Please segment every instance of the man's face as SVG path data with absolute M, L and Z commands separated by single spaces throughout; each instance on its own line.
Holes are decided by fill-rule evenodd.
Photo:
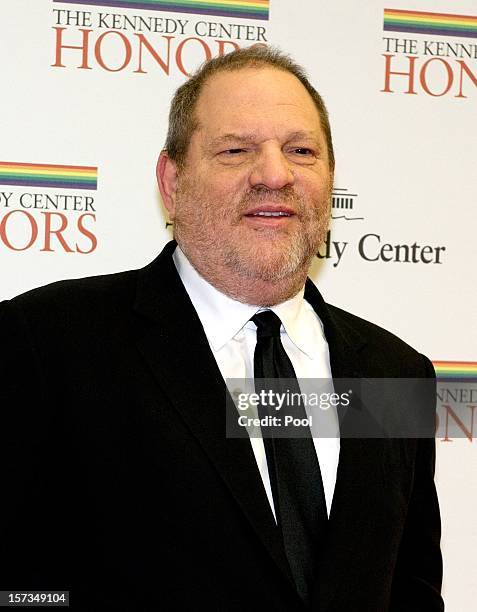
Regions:
M 308 266 L 327 230 L 329 217 L 332 180 L 325 136 L 321 127 L 318 112 L 310 96 L 298 79 L 284 71 L 267 67 L 242 69 L 234 72 L 216 74 L 206 83 L 198 101 L 196 112 L 198 127 L 192 136 L 184 166 L 179 172 L 173 202 L 169 207 L 177 241 L 196 268 L 212 283 L 225 273 L 257 280 L 277 282 Z

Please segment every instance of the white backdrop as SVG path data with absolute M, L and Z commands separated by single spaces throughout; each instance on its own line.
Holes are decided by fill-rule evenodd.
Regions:
M 100 2 L 4 0 L 1 6 L 1 110 L 0 171 L 0 299 L 55 280 L 139 267 L 150 261 L 170 237 L 154 178 L 155 161 L 164 141 L 168 106 L 172 92 L 193 68 L 211 54 L 260 41 L 281 46 L 305 66 L 329 108 L 337 157 L 336 197 L 347 198 L 348 209 L 334 207 L 331 234 L 312 273 L 327 300 L 388 328 L 433 359 L 440 374 L 452 366 L 456 377 L 477 372 L 477 341 L 475 276 L 477 180 L 475 170 L 477 151 L 477 7 L 474 1 L 437 2 L 371 1 L 367 3 L 269 0 L 269 19 L 142 9 L 138 2 Z M 450 612 L 473 610 L 477 596 L 476 526 L 477 486 L 473 476 L 477 457 L 470 420 L 464 423 L 471 435 L 438 442 L 437 479 L 442 511 L 445 564 L 444 593 Z M 400 32 L 384 29 L 384 9 L 409 11 Z M 64 168 L 47 168 L 47 176 L 68 181 L 60 186 L 33 185 L 46 173 L 42 163 Z M 87 174 L 88 167 L 93 189 L 84 189 L 67 183 Z M 411 31 L 416 22 L 423 28 L 442 23 L 446 33 Z M 456 379 L 449 387 L 469 389 L 472 383 Z M 412 72 L 413 77 L 386 73 L 386 61 L 391 72 Z M 232 12 L 241 3 L 230 0 L 225 3 Z M 77 210 L 61 210 L 61 204 L 73 205 L 74 199 Z

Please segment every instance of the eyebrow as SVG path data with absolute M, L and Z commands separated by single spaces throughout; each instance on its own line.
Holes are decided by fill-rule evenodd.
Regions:
M 238 144 L 250 144 L 256 141 L 257 137 L 257 133 L 246 133 L 242 134 L 238 133 L 228 133 L 216 138 L 210 139 L 207 143 L 208 147 L 213 147 L 225 145 L 229 143 Z M 313 131 L 296 131 L 287 135 L 287 142 L 294 140 L 302 139 L 318 141 L 319 139 L 317 133 Z
M 256 138 L 256 134 L 251 133 L 249 134 L 228 133 L 223 135 L 216 138 L 211 139 L 207 142 L 208 146 L 213 147 L 224 145 L 229 143 L 248 144 L 252 143 Z

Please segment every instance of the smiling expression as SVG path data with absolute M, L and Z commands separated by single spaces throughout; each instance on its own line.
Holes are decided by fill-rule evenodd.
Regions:
M 250 282 L 278 283 L 295 275 L 304 275 L 328 228 L 332 180 L 326 140 L 314 102 L 304 87 L 293 74 L 271 67 L 249 67 L 230 72 L 218 72 L 207 81 L 200 95 L 195 112 L 198 126 L 192 135 L 183 168 L 172 170 L 173 161 L 167 159 L 170 195 L 164 199 L 174 224 L 175 238 L 193 265 L 212 284 L 223 290 L 224 278 L 246 279 Z

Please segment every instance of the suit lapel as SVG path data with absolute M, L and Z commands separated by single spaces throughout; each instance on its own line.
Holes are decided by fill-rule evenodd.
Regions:
M 344 329 L 341 323 L 336 322 L 336 317 L 324 301 L 321 295 L 316 287 L 310 279 L 308 279 L 305 286 L 305 292 L 304 297 L 313 307 L 315 311 L 319 316 L 324 328 L 324 334 L 329 345 L 330 355 L 330 362 L 333 379 L 348 378 L 358 377 L 360 374 L 358 366 L 359 362 L 358 352 L 366 345 L 366 340 L 355 330 L 351 328 Z
M 373 470 L 374 454 L 370 454 L 362 439 L 340 438 L 340 452 L 336 483 L 330 515 L 326 540 L 323 544 L 318 582 L 315 594 L 316 609 L 325 610 L 329 607 L 339 586 L 339 577 L 350 571 L 349 565 L 353 557 L 353 550 L 360 545 L 360 531 L 355 529 L 356 524 L 364 525 L 363 515 L 367 510 L 367 501 L 369 491 L 365 491 L 365 480 Z M 329 347 L 331 369 L 335 391 L 340 392 L 348 390 L 348 384 L 345 379 L 358 379 L 361 375 L 359 369 L 360 357 L 359 353 L 365 347 L 366 341 L 355 329 L 343 327 L 343 322 L 336 320 L 336 314 L 328 308 L 321 295 L 313 283 L 308 279 L 305 289 L 305 298 L 314 308 L 321 320 Z M 338 414 L 342 431 L 353 408 L 353 402 L 348 409 Z
M 199 442 L 278 567 L 291 580 L 287 563 L 248 438 L 226 438 L 226 410 L 235 410 L 230 402 L 226 402 L 226 387 L 211 351 L 201 323 L 178 275 L 172 259 L 175 243 L 170 242 L 156 260 L 140 271 L 134 309 L 139 316 L 137 322 L 137 345 L 159 384 L 191 432 Z
M 381 440 L 350 437 L 353 426 L 353 408 L 359 409 L 359 397 L 355 397 L 346 412 L 339 414 L 341 435 L 339 463 L 335 488 L 326 539 L 323 545 L 322 561 L 314 601 L 316 610 L 325 611 L 331 606 L 340 586 L 341 577 L 347 576 L 347 580 L 352 580 L 353 571 L 352 560 L 360 556 L 354 554 L 362 548 L 370 545 L 365 539 L 372 536 L 373 501 L 377 489 L 382 486 L 381 461 L 383 446 Z M 357 381 L 353 388 L 359 390 L 359 379 L 364 376 L 360 368 L 362 356 L 366 350 L 366 340 L 356 329 L 340 318 L 338 310 L 329 308 L 312 282 L 308 280 L 305 289 L 305 297 L 314 308 L 323 323 L 324 331 L 329 347 L 331 368 L 335 389 L 339 392 L 348 390 L 350 379 Z M 346 429 L 349 422 L 351 429 Z

